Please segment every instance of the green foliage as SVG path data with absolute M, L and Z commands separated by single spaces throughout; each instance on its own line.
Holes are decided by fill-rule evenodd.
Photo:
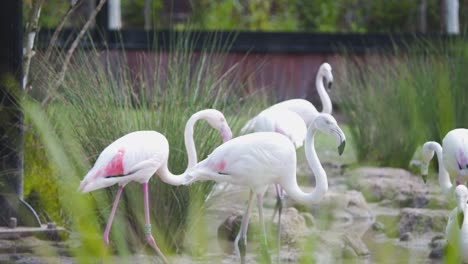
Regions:
M 298 22 L 295 16 L 295 7 L 285 0 L 277 0 L 273 1 L 263 0 L 258 0 L 245 2 L 239 1 L 214 1 L 206 0 L 204 1 L 197 1 L 193 6 L 192 22 L 194 23 L 194 28 L 206 30 L 248 30 L 279 31 L 293 31 L 298 29 Z
M 122 0 L 121 3 L 123 26 L 127 28 L 144 28 L 145 21 L 144 12 L 144 8 L 145 0 Z M 150 0 L 150 14 L 152 22 L 152 27 L 156 28 L 160 28 L 163 23 L 162 11 L 163 11 L 163 0 Z
M 466 51 L 467 47 L 465 43 L 456 41 L 447 43 L 432 44 L 421 41 L 405 53 L 397 52 L 396 59 L 385 55 L 369 56 L 365 63 L 350 63 L 345 66 L 345 73 L 341 74 L 341 103 L 343 107 L 343 113 L 349 117 L 349 124 L 355 143 L 358 160 L 375 162 L 381 165 L 390 166 L 407 167 L 417 148 L 426 141 L 433 140 L 440 142 L 444 135 L 453 128 L 466 126 L 468 118 L 464 113 L 468 110 L 465 102 L 468 92 L 465 88 L 468 81 L 468 77 L 463 73 L 468 70 L 466 61 L 468 57 Z

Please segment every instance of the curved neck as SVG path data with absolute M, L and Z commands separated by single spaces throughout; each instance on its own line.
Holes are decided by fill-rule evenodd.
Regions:
M 314 138 L 317 128 L 311 123 L 307 132 L 307 136 L 305 140 L 305 152 L 307 161 L 309 166 L 313 172 L 315 177 L 316 183 L 315 189 L 310 193 L 306 193 L 301 190 L 297 184 L 296 176 L 292 180 L 288 178 L 285 182 L 282 182 L 281 186 L 283 187 L 290 197 L 302 203 L 308 204 L 313 203 L 318 203 L 324 196 L 328 189 L 328 185 L 327 176 L 322 166 L 315 150 L 314 142 Z
M 205 118 L 205 116 L 198 113 L 196 113 L 190 117 L 186 124 L 184 134 L 184 140 L 188 158 L 188 162 L 187 167 L 183 173 L 179 175 L 175 175 L 169 171 L 167 162 L 157 171 L 162 181 L 169 184 L 177 186 L 185 182 L 185 176 L 188 169 L 194 167 L 197 163 L 198 159 L 197 158 L 197 154 L 193 136 L 195 123 L 199 120 Z
M 435 152 L 437 156 L 438 163 L 439 169 L 438 174 L 438 178 L 439 184 L 444 194 L 448 194 L 452 189 L 453 186 L 448 172 L 445 167 L 443 159 L 442 148 L 440 144 L 435 142 L 431 145 L 432 148 Z
M 331 100 L 326 90 L 325 89 L 323 82 L 323 79 L 324 77 L 320 70 L 316 77 L 316 85 L 317 91 L 321 100 L 322 106 L 322 113 L 326 113 L 331 114 L 332 112 L 332 105 Z

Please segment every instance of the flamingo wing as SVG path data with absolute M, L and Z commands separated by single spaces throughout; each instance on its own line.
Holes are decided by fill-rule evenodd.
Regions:
M 125 184 L 131 181 L 136 181 L 142 183 L 147 181 L 161 165 L 167 161 L 169 150 L 167 139 L 161 134 L 155 131 L 138 131 L 127 134 L 115 141 L 103 150 L 92 169 L 87 174 L 80 184 L 80 191 L 87 192 L 108 187 L 117 183 L 121 184 Z

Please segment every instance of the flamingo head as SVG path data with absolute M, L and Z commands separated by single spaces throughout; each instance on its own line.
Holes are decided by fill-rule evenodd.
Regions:
M 332 115 L 324 113 L 320 113 L 316 118 L 313 123 L 316 127 L 316 128 L 325 133 L 328 134 L 335 136 L 337 141 L 338 147 L 338 152 L 341 156 L 345 148 L 346 142 L 346 138 L 344 133 L 341 129 Z
M 325 63 L 322 64 L 319 69 L 319 74 L 322 76 L 324 85 L 328 90 L 331 90 L 333 82 L 332 68 L 331 65 L 325 62 Z
M 220 132 L 223 139 L 223 143 L 232 139 L 232 132 L 224 116 L 220 111 L 213 109 L 209 109 L 205 110 L 205 119 L 212 127 Z
M 435 152 L 434 151 L 431 147 L 432 147 L 432 142 L 427 142 L 423 145 L 422 150 L 422 158 L 420 167 L 421 171 L 421 175 L 425 184 L 427 182 L 427 178 L 429 167 L 429 165 L 430 159 L 431 161 L 434 156 Z

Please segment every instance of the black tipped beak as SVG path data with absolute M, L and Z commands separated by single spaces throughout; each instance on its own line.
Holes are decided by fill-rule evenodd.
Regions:
M 328 82 L 327 88 L 329 89 L 327 90 L 331 90 L 333 82 L 329 81 L 331 82 Z
M 423 174 L 422 177 L 424 183 L 427 183 L 427 174 Z
M 346 143 L 346 141 L 342 141 L 340 145 L 338 147 L 338 152 L 340 156 L 341 156 L 344 151 Z
M 464 214 L 462 212 L 458 212 L 458 224 L 460 229 L 461 229 L 463 224 L 464 218 Z

